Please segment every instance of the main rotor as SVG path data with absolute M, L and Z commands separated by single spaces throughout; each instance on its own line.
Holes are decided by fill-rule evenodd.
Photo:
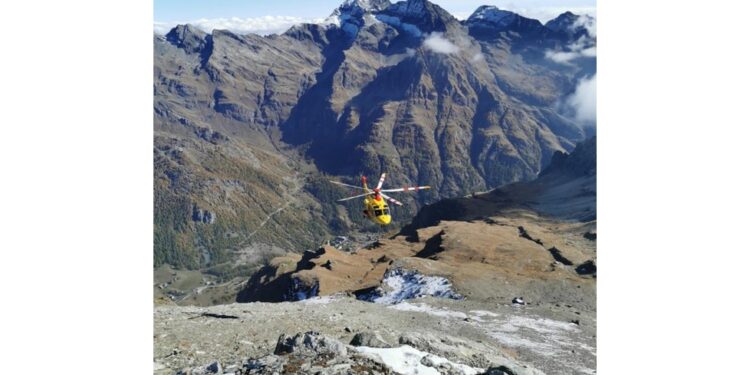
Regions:
M 374 195 L 377 201 L 381 196 L 396 205 L 402 206 L 404 204 L 384 193 L 407 192 L 429 189 L 432 187 L 428 186 L 406 186 L 402 188 L 388 189 L 383 189 L 383 184 L 386 177 L 386 173 L 382 173 L 376 187 L 370 191 L 367 185 L 367 178 L 363 175 L 361 179 L 363 187 L 359 187 L 335 181 L 329 181 L 335 184 L 351 188 L 359 189 L 366 191 L 362 194 L 361 194 L 337 200 L 340 202 L 356 198 L 372 195 Z

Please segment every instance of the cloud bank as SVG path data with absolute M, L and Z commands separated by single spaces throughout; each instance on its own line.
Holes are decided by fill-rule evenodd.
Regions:
M 575 43 L 569 46 L 569 51 L 558 51 L 548 50 L 544 53 L 546 58 L 561 64 L 569 64 L 572 60 L 583 57 L 596 57 L 596 46 L 584 47 L 583 43 L 579 44 Z
M 263 17 L 245 18 L 234 17 L 230 18 L 201 19 L 188 21 L 160 22 L 154 22 L 154 31 L 159 34 L 165 34 L 175 26 L 179 24 L 191 24 L 208 33 L 216 29 L 227 30 L 239 34 L 248 34 L 250 33 L 262 35 L 277 34 L 284 32 L 294 25 L 304 23 L 318 23 L 324 21 L 321 19 L 313 18 L 306 18 L 290 16 L 261 16 Z
M 448 54 L 453 54 L 459 52 L 459 47 L 457 46 L 447 39 L 443 37 L 443 34 L 438 32 L 433 32 L 427 36 L 423 43 L 424 47 L 432 51 L 437 53 Z
M 564 104 L 567 109 L 573 112 L 576 120 L 585 125 L 596 125 L 596 73 L 593 76 L 582 79 L 578 84 L 574 93 L 567 98 Z
M 597 34 L 596 33 L 596 18 L 592 17 L 580 17 L 573 25 L 574 28 L 580 27 L 584 27 L 592 38 L 596 38 Z
M 590 36 L 582 36 L 576 41 L 569 44 L 562 50 L 549 50 L 545 51 L 545 58 L 561 64 L 571 64 L 572 60 L 584 57 L 596 57 L 597 52 L 596 47 L 596 19 L 592 17 L 584 17 L 579 18 L 572 26 L 572 28 L 584 27 Z

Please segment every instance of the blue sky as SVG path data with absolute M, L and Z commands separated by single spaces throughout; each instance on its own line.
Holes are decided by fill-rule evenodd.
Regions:
M 344 0 L 171 0 L 154 0 L 154 27 L 157 32 L 162 32 L 178 23 L 193 23 L 204 29 L 221 28 L 233 29 L 242 32 L 256 32 L 262 34 L 283 31 L 294 23 L 309 22 L 327 17 Z M 500 8 L 514 11 L 523 15 L 545 21 L 566 10 L 594 15 L 596 0 L 431 0 L 459 18 L 467 18 L 479 5 L 494 5 Z

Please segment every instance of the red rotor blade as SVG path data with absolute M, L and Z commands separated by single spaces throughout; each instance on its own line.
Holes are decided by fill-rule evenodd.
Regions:
M 389 201 L 397 205 L 401 206 L 404 205 L 400 202 L 392 198 L 385 194 L 382 194 L 382 191 L 380 195 Z
M 378 183 L 376 189 L 380 189 L 382 187 L 384 180 L 386 176 L 386 173 L 382 173 L 382 174 Z

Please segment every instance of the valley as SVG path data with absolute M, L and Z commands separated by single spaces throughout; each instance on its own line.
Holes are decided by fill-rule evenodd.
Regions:
M 284 33 L 264 36 L 217 30 L 205 32 L 191 25 L 180 25 L 154 39 L 154 369 L 156 374 L 578 374 L 596 374 L 596 130 L 565 105 L 582 80 L 596 76 L 596 20 L 567 12 L 545 23 L 490 6 L 482 6 L 462 21 L 428 0 L 347 0 L 321 23 L 295 25 Z M 382 228 L 363 217 L 361 200 L 337 201 L 358 191 L 330 183 L 330 179 L 356 185 L 362 174 L 373 180 L 387 171 L 390 187 L 429 185 L 433 189 L 393 196 L 405 206 L 390 206 L 394 221 Z

